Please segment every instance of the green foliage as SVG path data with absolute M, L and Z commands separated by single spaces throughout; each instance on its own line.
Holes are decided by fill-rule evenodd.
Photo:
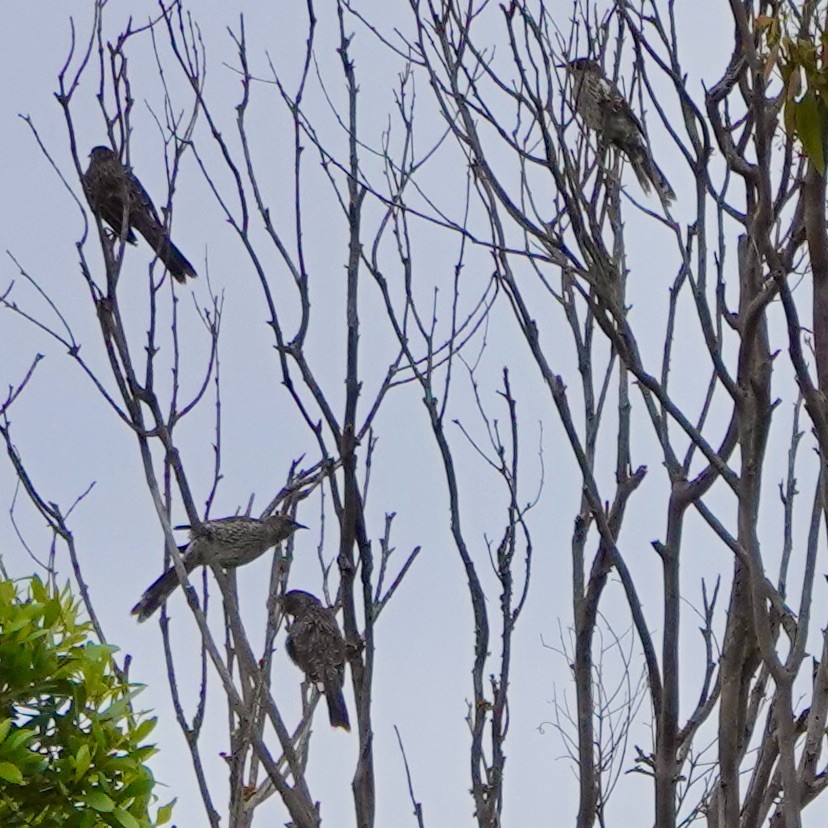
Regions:
M 784 58 L 781 64 L 781 69 L 786 91 L 784 120 L 787 131 L 798 136 L 809 159 L 820 174 L 825 172 L 825 139 L 828 122 L 828 68 L 825 64 L 822 45 L 800 38 L 783 40 Z
M 172 803 L 159 809 L 155 821 L 148 814 L 155 780 L 145 762 L 156 750 L 141 744 L 155 726 L 155 720 L 134 715 L 130 702 L 140 688 L 123 682 L 114 669 L 112 655 L 116 648 L 91 641 L 91 625 L 79 619 L 79 606 L 67 589 L 53 593 L 36 578 L 30 579 L 25 597 L 13 581 L 0 581 L 0 826 L 43 826 L 143 828 L 169 821 Z
M 791 104 L 794 111 L 795 130 L 801 141 L 805 152 L 819 173 L 825 173 L 824 144 L 826 115 L 824 102 L 816 98 L 812 91 L 808 90 L 801 100 Z
M 828 133 L 828 33 L 824 28 L 814 39 L 786 35 L 790 22 L 786 13 L 780 12 L 778 16 L 758 15 L 755 20 L 755 26 L 765 48 L 765 74 L 767 78 L 778 64 L 784 87 L 784 125 L 787 132 L 798 137 L 804 152 L 819 173 L 824 175 L 826 163 L 826 137 Z

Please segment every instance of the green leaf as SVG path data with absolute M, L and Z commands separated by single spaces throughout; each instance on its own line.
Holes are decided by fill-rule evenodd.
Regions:
M 117 823 L 125 828 L 141 828 L 140 823 L 128 812 L 121 808 L 117 808 L 113 811 L 112 815 Z
M 173 800 L 159 808 L 157 813 L 156 824 L 158 825 L 162 825 L 168 822 L 171 818 L 173 809 L 176 803 L 177 799 L 173 799 Z
M 44 615 L 44 624 L 49 628 L 53 627 L 56 620 L 60 617 L 61 611 L 61 606 L 58 598 L 53 598 L 45 604 Z
M 83 744 L 79 748 L 75 757 L 76 766 L 75 769 L 75 781 L 80 780 L 86 773 L 91 762 L 91 753 L 87 744 Z
M 144 746 L 131 752 L 131 755 L 137 760 L 144 763 L 158 752 L 154 746 Z
M 825 169 L 824 148 L 824 129 L 819 105 L 810 89 L 796 105 L 795 116 L 797 133 L 808 157 L 820 174 L 824 173 Z
M 39 603 L 43 603 L 49 599 L 49 595 L 47 590 L 40 579 L 36 576 L 29 582 L 32 598 Z
M 5 635 L 10 635 L 29 626 L 31 624 L 31 620 L 28 616 L 28 614 L 21 614 L 17 619 L 5 625 L 3 631 Z
M 129 706 L 129 700 L 125 698 L 121 698 L 112 703 L 112 705 L 100 714 L 101 719 L 105 721 L 113 719 L 120 719 L 124 717 Z
M 32 729 L 26 728 L 21 728 L 8 737 L 6 744 L 9 749 L 13 750 L 35 737 L 35 733 Z
M 113 645 L 97 644 L 88 642 L 84 649 L 85 654 L 88 660 L 95 663 L 108 662 L 110 658 L 119 648 Z
M 135 742 L 139 743 L 145 739 L 154 728 L 157 722 L 157 717 L 153 717 L 145 720 L 139 724 L 132 734 L 132 737 Z
M 115 804 L 111 798 L 100 790 L 93 790 L 85 796 L 84 800 L 90 807 L 99 812 L 104 813 L 112 812 L 115 808 Z
M 8 782 L 15 784 L 22 784 L 23 780 L 23 775 L 17 766 L 9 762 L 0 762 L 0 778 Z
M 141 797 L 147 795 L 152 791 L 154 784 L 154 780 L 151 776 L 147 775 L 134 780 L 127 785 L 121 793 L 124 799 Z

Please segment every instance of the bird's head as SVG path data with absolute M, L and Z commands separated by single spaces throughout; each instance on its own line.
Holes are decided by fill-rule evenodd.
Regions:
M 302 590 L 291 590 L 284 595 L 281 599 L 281 604 L 283 612 L 287 615 L 294 617 L 302 614 L 310 608 L 322 606 L 320 600 L 312 594 Z
M 590 58 L 580 57 L 572 60 L 566 63 L 557 64 L 558 68 L 563 68 L 568 72 L 575 75 L 580 75 L 589 72 L 593 72 L 602 73 L 600 66 L 596 61 Z
M 265 521 L 271 528 L 283 538 L 287 538 L 294 532 L 299 529 L 307 529 L 308 527 L 295 521 L 287 515 L 275 514 L 266 518 Z
M 99 145 L 92 149 L 89 155 L 90 159 L 99 161 L 108 160 L 114 157 L 117 157 L 116 153 L 110 148 L 105 146 Z

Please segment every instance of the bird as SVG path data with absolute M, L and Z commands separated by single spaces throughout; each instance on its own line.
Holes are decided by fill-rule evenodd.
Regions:
M 187 276 L 196 277 L 196 270 L 172 241 L 148 194 L 130 168 L 121 163 L 116 152 L 105 146 L 96 146 L 91 150 L 89 166 L 82 176 L 83 189 L 92 211 L 110 226 L 117 236 L 132 244 L 136 244 L 135 230 L 143 236 L 172 276 L 180 283 L 185 283 Z M 125 232 L 122 225 L 125 217 L 128 223 Z
M 664 174 L 654 161 L 641 124 L 625 97 L 614 83 L 606 77 L 599 63 L 589 58 L 579 57 L 562 66 L 572 78 L 572 93 L 574 108 L 587 127 L 598 133 L 602 140 L 616 148 L 628 158 L 644 193 L 649 195 L 652 185 L 665 203 L 675 200 L 675 193 Z
M 325 607 L 315 595 L 302 590 L 290 590 L 281 599 L 282 611 L 293 619 L 289 627 L 286 643 L 286 650 L 293 662 L 302 670 L 309 681 L 322 685 L 327 703 L 330 725 L 350 731 L 349 717 L 343 693 L 346 653 L 346 645 L 332 609 Z
M 180 548 L 184 566 L 188 574 L 199 566 L 214 563 L 224 568 L 234 568 L 252 562 L 263 554 L 266 550 L 287 539 L 298 529 L 307 528 L 286 515 L 276 514 L 262 519 L 240 516 L 229 517 L 206 521 L 193 527 L 175 527 L 180 528 L 190 528 L 190 543 Z M 153 615 L 181 583 L 174 567 L 170 567 L 146 589 L 138 603 L 130 610 L 140 623 Z

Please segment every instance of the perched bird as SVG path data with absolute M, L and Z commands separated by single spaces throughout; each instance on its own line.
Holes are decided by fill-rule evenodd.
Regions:
M 232 568 L 244 565 L 258 558 L 268 549 L 285 540 L 299 528 L 307 528 L 284 515 L 276 514 L 263 519 L 240 516 L 212 520 L 190 528 L 190 543 L 181 549 L 185 568 L 188 574 L 201 565 L 215 563 L 225 568 Z M 180 584 L 175 568 L 170 566 L 146 591 L 131 611 L 141 623 L 151 616 Z
M 664 174 L 656 164 L 649 149 L 641 124 L 630 105 L 616 85 L 606 77 L 600 65 L 589 58 L 578 58 L 562 66 L 572 76 L 572 92 L 574 109 L 589 128 L 597 132 L 602 140 L 616 148 L 628 158 L 644 192 L 649 194 L 651 183 L 663 201 L 669 203 L 675 199 L 675 194 Z
M 128 222 L 124 238 L 132 244 L 136 244 L 135 229 L 143 236 L 169 272 L 178 281 L 184 284 L 187 276 L 196 277 L 196 272 L 193 266 L 173 243 L 148 194 L 130 169 L 121 163 L 116 153 L 108 147 L 97 146 L 90 152 L 90 164 L 83 176 L 83 187 L 88 201 L 94 213 L 109 225 L 118 237 L 122 235 L 124 216 Z
M 335 618 L 333 610 L 323 606 L 316 596 L 301 590 L 293 590 L 286 593 L 281 600 L 284 613 L 294 619 L 289 628 L 286 644 L 287 653 L 297 666 L 301 668 L 309 681 L 322 685 L 327 704 L 331 726 L 350 730 L 349 718 L 342 690 L 345 670 L 345 642 Z

